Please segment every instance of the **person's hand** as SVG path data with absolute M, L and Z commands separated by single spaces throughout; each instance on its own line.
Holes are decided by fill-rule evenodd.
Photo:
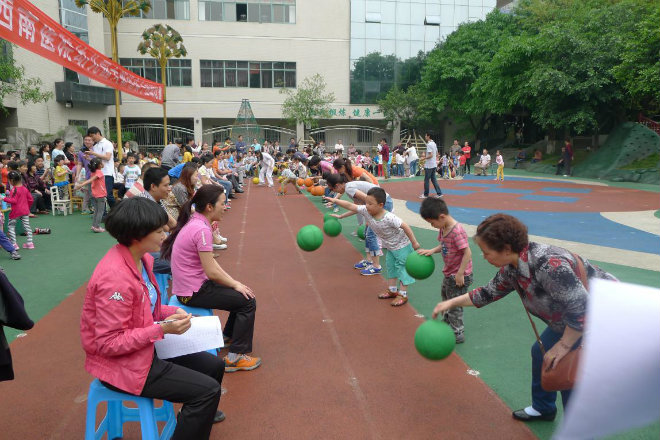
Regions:
M 422 249 L 420 248 L 416 250 L 419 255 L 426 256 L 430 256 L 434 254 L 434 253 L 433 249 Z
M 239 282 L 236 282 L 234 289 L 240 293 L 248 300 L 249 300 L 256 297 L 255 296 L 251 288 Z
M 548 367 L 545 369 L 549 370 L 554 369 L 561 359 L 565 356 L 571 351 L 571 347 L 559 340 L 551 349 L 547 351 L 544 357 L 544 364 Z
M 76 191 L 80 189 L 80 187 L 77 183 L 76 186 L 75 184 L 73 190 Z
M 457 287 L 461 287 L 464 286 L 465 283 L 464 278 L 464 274 L 456 274 L 455 279 L 456 285 Z
M 415 242 L 412 242 L 412 246 L 414 250 L 418 250 L 422 247 L 421 246 L 417 241 L 413 241 Z
M 35 193 L 41 196 L 43 196 L 43 195 L 39 190 L 35 190 Z
M 338 219 L 342 219 L 342 215 L 340 214 L 330 214 L 330 216 Z
M 159 323 L 162 329 L 164 334 L 183 334 L 190 328 L 191 324 L 190 319 L 191 321 L 192 314 L 188 314 L 184 312 L 185 313 L 176 313 L 168 317 L 167 317 L 165 321 L 174 320 L 173 322 L 165 322 Z
M 432 313 L 432 318 L 435 319 L 440 315 L 443 314 L 452 308 L 449 301 L 444 301 L 437 304 Z

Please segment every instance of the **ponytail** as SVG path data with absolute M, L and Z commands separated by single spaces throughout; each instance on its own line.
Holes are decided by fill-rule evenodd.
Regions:
M 190 219 L 192 215 L 196 210 L 200 212 L 204 211 L 209 204 L 214 205 L 217 203 L 220 197 L 224 192 L 224 187 L 219 185 L 208 184 L 202 186 L 191 199 L 190 199 L 181 207 L 176 226 L 163 243 L 161 247 L 161 258 L 171 260 L 172 249 L 177 236 Z

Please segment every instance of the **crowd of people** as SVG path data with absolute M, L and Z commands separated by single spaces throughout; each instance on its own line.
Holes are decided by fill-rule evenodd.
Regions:
M 85 368 L 110 389 L 183 403 L 173 438 L 208 438 L 212 425 L 226 418 L 217 408 L 224 373 L 257 369 L 263 360 L 251 354 L 256 316 L 256 294 L 248 285 L 232 277 L 215 258 L 228 246 L 228 239 L 220 234 L 222 217 L 231 209 L 231 199 L 240 198 L 247 178 L 254 176 L 260 186 L 274 187 L 273 173 L 279 174 L 279 195 L 284 195 L 289 184 L 302 193 L 299 179 L 309 179 L 324 190 L 324 202 L 338 220 L 354 215 L 366 226 L 364 258 L 352 265 L 364 276 L 384 275 L 389 287 L 377 297 L 390 300 L 393 307 L 406 305 L 414 280 L 405 269 L 406 259 L 413 251 L 425 256 L 440 253 L 444 262 L 441 299 L 432 314 L 450 324 L 457 344 L 466 342 L 462 307 L 488 305 L 516 289 L 529 311 L 549 324 L 541 339 L 548 352 L 541 354 L 538 342 L 532 349 L 532 405 L 513 414 L 521 421 L 554 419 L 556 393 L 544 391 L 540 386 L 541 364 L 549 356 L 556 363 L 580 342 L 585 310 L 586 290 L 574 268 L 583 266 L 588 277 L 615 278 L 562 248 L 529 242 L 526 227 L 515 218 L 501 213 L 489 217 L 479 225 L 475 239 L 486 260 L 500 270 L 488 285 L 469 291 L 473 278 L 472 255 L 465 230 L 450 214 L 436 178 L 469 171 L 471 147 L 455 144 L 442 156 L 430 133 L 425 134 L 426 148 L 421 159 L 413 145 L 391 150 L 383 138 L 374 157 L 351 146 L 345 151 L 340 141 L 331 152 L 324 151 L 323 141 L 299 151 L 293 139 L 286 149 L 269 142 L 247 144 L 241 139 L 197 146 L 192 140 L 175 139 L 159 155 L 128 151 L 119 162 L 114 146 L 96 126 L 89 129 L 80 152 L 58 139 L 52 147 L 29 148 L 27 162 L 11 156 L 2 158 L 2 177 L 7 186 L 5 201 L 10 207 L 8 237 L 0 232 L 0 243 L 13 257 L 18 259 L 15 226 L 20 219 L 27 234 L 26 250 L 34 247 L 29 217 L 49 211 L 49 191 L 64 191 L 69 184 L 83 199 L 82 214 L 93 214 L 91 230 L 96 233 L 108 232 L 118 243 L 101 259 L 89 281 L 81 318 L 81 337 L 86 356 Z M 185 306 L 229 311 L 229 317 L 222 332 L 229 351 L 223 359 L 205 352 L 161 361 L 154 353 L 154 342 L 169 334 L 182 334 L 190 327 L 192 316 L 183 309 L 163 304 L 155 274 L 171 275 L 170 294 Z M 415 175 L 420 164 L 425 177 L 420 216 L 439 232 L 437 243 L 422 248 L 411 227 L 393 212 L 393 199 L 379 183 L 377 176 L 390 177 L 390 156 L 395 156 L 395 176 Z M 490 157 L 485 149 L 474 167 L 483 173 L 490 164 Z M 503 179 L 503 160 L 499 150 L 496 155 L 497 179 Z M 566 405 L 570 391 L 561 392 Z M 431 183 L 437 194 L 429 194 Z

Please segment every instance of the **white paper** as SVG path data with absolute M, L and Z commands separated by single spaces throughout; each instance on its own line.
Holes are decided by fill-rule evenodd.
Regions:
M 219 317 L 215 316 L 191 317 L 191 327 L 184 333 L 180 335 L 170 334 L 166 334 L 162 340 L 156 341 L 155 346 L 158 357 L 162 359 L 166 359 L 204 351 L 223 347 L 224 345 L 222 329 Z
M 586 318 L 584 345 L 575 388 L 571 396 L 563 423 L 554 438 L 558 440 L 578 440 L 608 436 L 651 424 L 660 418 L 660 290 L 647 287 L 601 280 L 590 280 L 590 296 Z

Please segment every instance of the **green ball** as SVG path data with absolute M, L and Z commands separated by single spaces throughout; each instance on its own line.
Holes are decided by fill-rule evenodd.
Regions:
M 407 256 L 405 268 L 409 275 L 416 279 L 420 280 L 428 278 L 433 274 L 435 267 L 435 262 L 431 256 L 422 256 L 415 252 L 412 252 Z
M 365 230 L 366 226 L 364 225 L 360 225 L 358 228 L 357 233 L 358 237 L 363 240 L 365 239 Z
M 323 220 L 324 222 L 329 219 L 335 219 L 335 217 L 333 217 L 331 212 L 326 212 L 323 217 Z
M 323 234 L 318 226 L 312 225 L 308 225 L 301 228 L 297 234 L 296 238 L 298 246 L 305 251 L 313 251 L 317 249 L 322 245 L 323 239 Z
M 435 320 L 428 320 L 420 325 L 415 333 L 414 339 L 414 343 L 417 350 L 422 356 L 430 360 L 440 360 L 445 358 L 451 354 L 455 347 L 456 343 L 455 334 L 449 325 L 444 322 Z
M 336 237 L 341 233 L 342 229 L 341 223 L 335 218 L 331 218 L 324 221 L 323 229 L 326 234 L 331 237 Z

